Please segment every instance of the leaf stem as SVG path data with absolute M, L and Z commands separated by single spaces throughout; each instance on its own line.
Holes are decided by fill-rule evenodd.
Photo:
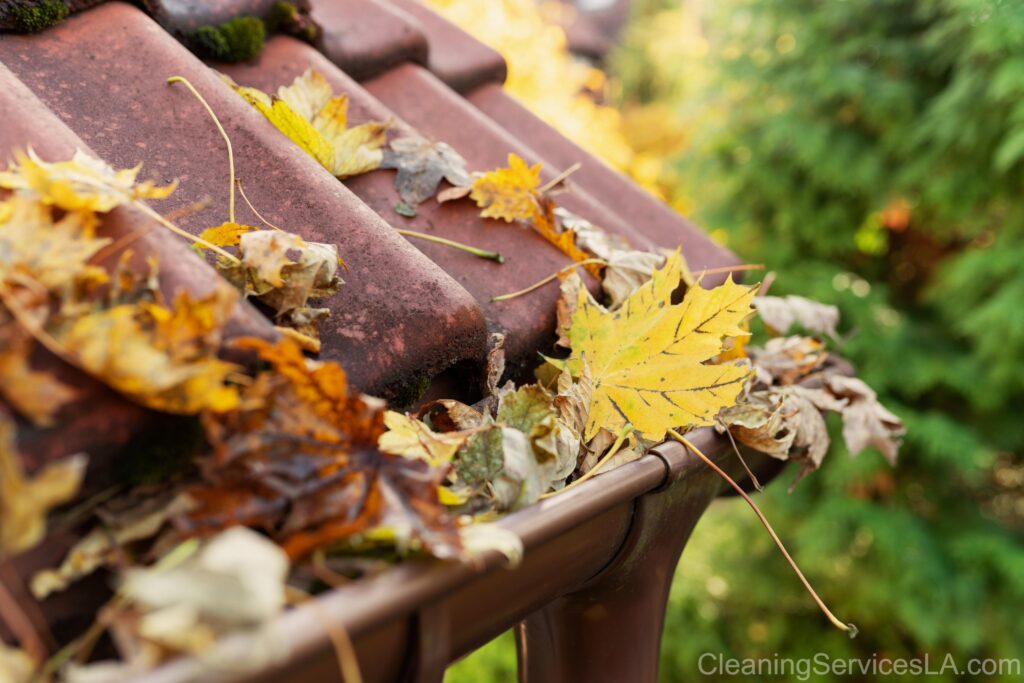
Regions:
M 147 205 L 140 201 L 137 200 L 132 203 L 138 209 L 170 231 L 186 239 L 199 244 L 214 252 L 220 256 L 235 264 L 241 263 L 238 258 L 220 247 L 211 243 L 204 239 L 191 234 L 170 222 L 157 212 Z
M 579 261 L 569 265 L 533 284 L 519 291 L 497 296 L 491 298 L 491 302 L 506 301 L 527 294 L 558 278 L 564 274 L 571 271 L 577 267 L 594 264 L 599 265 L 609 265 L 605 260 L 596 258 Z
M 244 191 L 241 178 L 236 179 L 237 188 L 243 199 L 249 208 L 262 223 L 275 230 L 281 232 L 287 232 L 265 219 L 249 200 Z
M 624 441 L 634 429 L 632 424 L 627 423 L 620 432 L 612 446 L 608 451 L 587 473 L 563 488 L 543 494 L 538 498 L 546 499 L 562 493 L 582 483 L 595 476 L 600 472 L 601 467 L 611 459 L 618 451 Z
M 398 233 L 408 237 L 414 237 L 464 251 L 480 258 L 494 261 L 500 264 L 505 262 L 503 255 L 497 252 L 488 251 L 441 237 L 415 231 L 403 229 L 395 229 Z
M 542 195 L 549 191 L 567 179 L 571 175 L 580 169 L 583 165 L 579 162 L 576 162 L 556 176 L 550 181 L 537 189 L 537 192 Z
M 185 77 L 179 76 L 174 76 L 167 79 L 168 84 L 182 83 L 206 110 L 226 143 L 228 153 L 229 173 L 229 222 L 235 223 L 235 170 L 232 144 L 225 130 L 213 110 L 205 99 Z
M 766 518 L 757 505 L 735 481 L 716 464 L 687 439 L 676 431 L 671 429 L 667 432 L 693 453 L 728 483 L 747 503 L 753 510 L 807 591 L 821 610 L 836 628 L 849 634 L 851 638 L 856 637 L 858 630 L 854 624 L 841 622 L 829 609 L 815 591 L 803 574 Z
M 759 271 L 765 269 L 765 264 L 739 264 L 741 265 L 718 267 L 700 270 L 700 276 L 711 274 L 728 273 L 732 272 L 751 271 Z

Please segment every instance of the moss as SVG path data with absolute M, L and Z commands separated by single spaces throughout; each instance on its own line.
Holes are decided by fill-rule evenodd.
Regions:
M 16 8 L 13 13 L 14 22 L 16 30 L 26 33 L 36 33 L 44 30 L 61 22 L 69 14 L 69 6 L 62 0 L 43 0 L 28 6 Z
M 307 15 L 302 12 L 297 5 L 291 2 L 276 2 L 266 17 L 266 25 L 269 32 L 274 33 L 283 33 L 295 36 L 307 41 L 313 41 L 316 37 L 317 32 L 316 27 Z
M 219 25 L 199 27 L 188 36 L 193 49 L 203 57 L 225 62 L 239 62 L 251 59 L 260 54 L 267 34 L 266 27 L 261 19 L 253 17 L 237 17 Z
M 428 376 L 420 376 L 404 384 L 396 386 L 391 394 L 391 403 L 394 408 L 399 409 L 404 409 L 417 403 L 424 394 L 431 384 L 432 378 Z

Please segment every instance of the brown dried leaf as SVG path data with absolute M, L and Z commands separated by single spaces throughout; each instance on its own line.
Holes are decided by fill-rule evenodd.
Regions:
M 841 412 L 843 419 L 843 436 L 851 455 L 856 455 L 869 445 L 879 449 L 891 465 L 895 466 L 902 435 L 906 432 L 902 421 L 878 402 L 876 393 L 860 379 L 833 374 L 827 377 L 826 384 L 831 392 L 847 401 Z
M 384 150 L 381 168 L 396 169 L 395 186 L 403 202 L 410 206 L 415 206 L 435 195 L 442 179 L 446 180 L 455 188 L 464 188 L 467 193 L 471 190 L 472 179 L 466 170 L 466 161 L 450 146 L 442 142 L 432 143 L 420 138 L 406 137 L 392 141 L 388 149 Z
M 755 298 L 753 304 L 762 320 L 778 334 L 786 335 L 796 323 L 811 333 L 826 334 L 832 337 L 837 336 L 836 327 L 839 321 L 839 311 L 837 307 L 820 303 L 800 296 L 789 295 L 784 297 L 764 296 Z

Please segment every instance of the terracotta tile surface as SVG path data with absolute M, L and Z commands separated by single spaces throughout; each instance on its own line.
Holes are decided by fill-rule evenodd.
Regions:
M 320 50 L 351 77 L 359 80 L 369 78 L 405 61 L 427 64 L 428 56 L 427 42 L 421 23 L 404 11 L 381 0 L 312 0 L 312 20 L 322 29 L 317 43 Z
M 239 16 L 247 16 L 266 18 L 279 0 L 142 0 L 142 6 L 163 26 L 169 30 L 181 34 L 189 32 L 206 25 L 217 25 Z M 289 0 L 297 9 L 305 10 L 309 7 L 307 0 Z
M 206 98 L 233 140 L 237 174 L 259 211 L 273 223 L 313 241 L 337 243 L 349 267 L 341 293 L 322 302 L 333 312 L 322 325 L 323 357 L 341 360 L 356 387 L 382 394 L 395 394 L 419 378 L 428 378 L 459 361 L 483 356 L 485 335 L 482 313 L 470 295 L 392 230 L 378 216 L 239 97 L 210 70 L 139 10 L 121 3 L 111 3 L 72 17 L 60 26 L 34 37 L 4 36 L 0 41 L 0 59 L 82 138 L 108 161 L 125 168 L 145 159 L 148 171 L 164 181 L 180 177 L 181 188 L 159 208 L 170 212 L 209 197 L 209 205 L 179 220 L 181 226 L 195 233 L 228 219 L 228 169 L 224 143 L 203 109 L 183 87 L 166 85 L 167 76 L 186 76 Z M 257 220 L 243 204 L 236 215 L 243 223 Z
M 391 5 L 400 8 L 419 21 L 429 44 L 429 69 L 456 92 L 467 92 L 485 83 L 503 83 L 507 74 L 507 68 L 504 60 L 498 52 L 480 42 L 458 27 L 448 22 L 417 0 L 383 0 Z

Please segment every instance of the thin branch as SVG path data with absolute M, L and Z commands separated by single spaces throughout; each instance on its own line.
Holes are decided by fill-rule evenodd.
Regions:
M 182 83 L 206 110 L 226 143 L 228 153 L 229 171 L 229 222 L 235 223 L 235 198 L 234 194 L 235 180 L 235 170 L 232 144 L 225 130 L 211 107 L 203 97 L 185 77 L 175 76 L 167 79 L 168 84 Z
M 395 229 L 398 233 L 408 237 L 413 237 L 463 251 L 471 254 L 480 258 L 494 261 L 500 264 L 505 262 L 502 254 L 485 250 L 441 237 L 415 231 L 402 229 Z
M 582 164 L 578 162 L 576 162 L 547 183 L 539 188 L 538 188 L 537 192 L 543 194 L 549 191 L 567 179 L 571 175 L 581 168 Z
M 674 430 L 668 430 L 669 434 L 692 452 L 721 477 L 741 496 L 754 511 L 787 561 L 817 605 L 836 628 L 849 634 L 852 639 L 859 632 L 854 624 L 841 622 L 829 609 L 815 591 L 803 574 L 766 518 L 757 505 L 735 481 L 716 464 L 687 439 Z
M 497 296 L 491 298 L 492 302 L 504 301 L 525 295 L 537 289 L 571 271 L 577 267 L 594 264 L 599 265 L 608 265 L 607 261 L 596 258 L 591 259 L 586 259 L 569 265 L 533 284 L 519 291 Z
M 282 232 L 287 232 L 270 222 L 261 215 L 259 211 L 255 208 L 246 195 L 243 188 L 241 179 L 240 178 L 236 180 L 236 182 L 239 192 L 247 205 L 260 221 L 272 229 Z

